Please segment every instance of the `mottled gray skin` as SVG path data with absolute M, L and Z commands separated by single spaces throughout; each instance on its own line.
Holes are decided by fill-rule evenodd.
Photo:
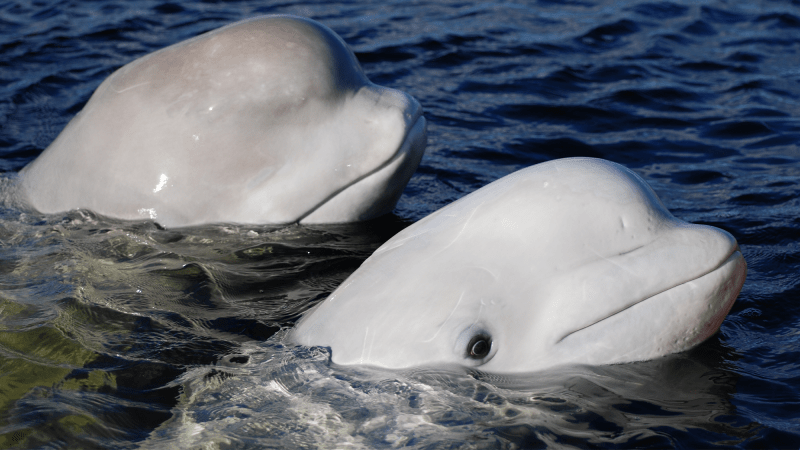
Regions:
M 672 216 L 641 177 L 621 166 L 607 161 L 588 158 L 571 158 L 544 163 L 513 173 L 445 207 L 398 233 L 382 246 L 327 299 L 305 315 L 289 335 L 289 340 L 303 345 L 331 347 L 333 363 L 402 368 L 425 365 L 460 365 L 498 373 L 530 372 L 567 364 L 606 364 L 645 360 L 689 349 L 715 333 L 737 297 L 746 277 L 746 265 L 733 236 L 714 227 L 690 224 Z M 470 356 L 470 345 L 481 337 L 488 346 Z
M 41 155 L 21 172 L 21 195 L 34 208 L 47 214 L 80 208 L 123 219 L 153 219 L 166 226 L 182 226 L 216 222 L 261 223 L 321 223 L 365 220 L 391 211 L 422 157 L 426 142 L 425 122 L 420 105 L 409 94 L 371 84 L 346 44 L 330 29 L 312 20 L 289 16 L 265 16 L 235 23 L 146 55 L 117 70 L 100 85 L 84 108 Z

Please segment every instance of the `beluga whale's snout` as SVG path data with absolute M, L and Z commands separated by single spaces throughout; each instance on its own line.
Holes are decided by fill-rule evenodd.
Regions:
M 20 172 L 21 196 L 36 210 L 49 214 L 81 207 L 121 219 L 153 219 L 166 226 L 183 226 L 216 222 L 261 223 L 323 223 L 366 220 L 391 211 L 422 157 L 426 143 L 426 125 L 419 103 L 407 93 L 373 84 L 366 77 L 351 49 L 330 29 L 312 20 L 277 14 L 241 21 L 181 42 L 135 60 L 113 73 L 98 87 L 84 108 L 36 160 Z
M 330 297 L 307 313 L 290 333 L 289 339 L 301 345 L 330 347 L 333 363 L 402 368 L 424 365 L 460 365 L 498 373 L 530 372 L 566 364 L 611 364 L 651 359 L 691 348 L 716 333 L 745 281 L 746 265 L 735 239 L 729 233 L 713 227 L 687 223 L 672 216 L 648 185 L 635 173 L 615 163 L 591 158 L 570 158 L 543 163 L 511 174 L 447 206 L 398 233 L 377 250 Z

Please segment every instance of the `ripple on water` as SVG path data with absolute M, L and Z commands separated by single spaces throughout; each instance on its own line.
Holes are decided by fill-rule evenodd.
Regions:
M 534 4 L 439 2 L 175 2 L 156 0 L 89 2 L 0 2 L 0 170 L 15 172 L 37 156 L 80 109 L 105 76 L 136 57 L 244 17 L 271 12 L 300 14 L 322 20 L 352 46 L 371 81 L 409 92 L 423 104 L 429 127 L 429 149 L 392 216 L 364 224 L 327 227 L 248 227 L 229 224 L 167 231 L 153 223 L 124 223 L 80 211 L 45 217 L 22 209 L 7 192 L 14 175 L 3 180 L 0 231 L 0 446 L 129 447 L 308 447 L 529 448 L 570 447 L 797 447 L 797 351 L 800 206 L 798 202 L 798 84 L 800 8 L 788 2 L 725 3 L 719 0 L 538 2 Z M 379 245 L 408 224 L 506 174 L 532 164 L 566 156 L 594 156 L 625 164 L 644 177 L 677 217 L 726 229 L 736 237 L 749 266 L 748 281 L 719 333 L 694 351 L 650 362 L 598 368 L 570 368 L 525 379 L 459 371 L 422 369 L 403 373 L 331 367 L 326 350 L 282 346 L 280 337 L 304 311 L 323 299 Z

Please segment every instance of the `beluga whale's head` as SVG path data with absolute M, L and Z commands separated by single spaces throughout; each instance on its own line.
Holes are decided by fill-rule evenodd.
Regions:
M 46 150 L 21 172 L 22 197 L 34 208 L 48 214 L 82 207 L 121 219 L 153 219 L 166 226 L 182 226 L 216 222 L 261 223 L 327 223 L 366 220 L 391 211 L 419 163 L 426 144 L 426 126 L 419 103 L 405 92 L 375 85 L 367 79 L 352 51 L 336 33 L 316 21 L 292 16 L 279 15 L 258 17 L 228 25 L 141 57 L 118 69 L 99 86 L 86 105 Z
M 334 364 L 363 364 L 395 369 L 426 365 L 459 365 L 497 373 L 530 372 L 566 364 L 607 364 L 645 360 L 690 349 L 716 332 L 745 281 L 746 265 L 735 239 L 725 231 L 709 226 L 691 224 L 673 217 L 646 183 L 632 171 L 614 163 L 589 157 L 549 161 L 511 174 L 447 206 L 403 230 L 378 249 L 330 297 L 307 313 L 290 333 L 290 340 L 303 345 L 329 347 Z

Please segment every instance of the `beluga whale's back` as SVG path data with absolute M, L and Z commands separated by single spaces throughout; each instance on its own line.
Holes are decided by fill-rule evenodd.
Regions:
M 709 226 L 691 224 L 673 217 L 646 183 L 633 172 L 617 164 L 598 159 L 574 158 L 547 162 L 513 173 L 447 206 L 401 231 L 377 250 L 336 291 L 302 318 L 288 337 L 298 344 L 330 347 L 333 363 L 400 368 L 424 365 L 460 365 L 498 373 L 530 372 L 566 364 L 607 364 L 646 360 L 691 348 L 716 333 L 745 281 L 746 265 L 735 239 L 725 231 Z
M 265 16 L 235 23 L 146 55 L 118 69 L 100 85 L 84 108 L 41 155 L 21 172 L 22 197 L 37 210 L 48 214 L 81 207 L 122 219 L 153 219 L 168 227 L 215 222 L 268 223 L 357 221 L 390 212 L 420 161 L 426 142 L 425 123 L 419 103 L 403 92 L 374 85 L 365 77 L 355 56 L 334 32 L 313 20 L 290 16 Z

